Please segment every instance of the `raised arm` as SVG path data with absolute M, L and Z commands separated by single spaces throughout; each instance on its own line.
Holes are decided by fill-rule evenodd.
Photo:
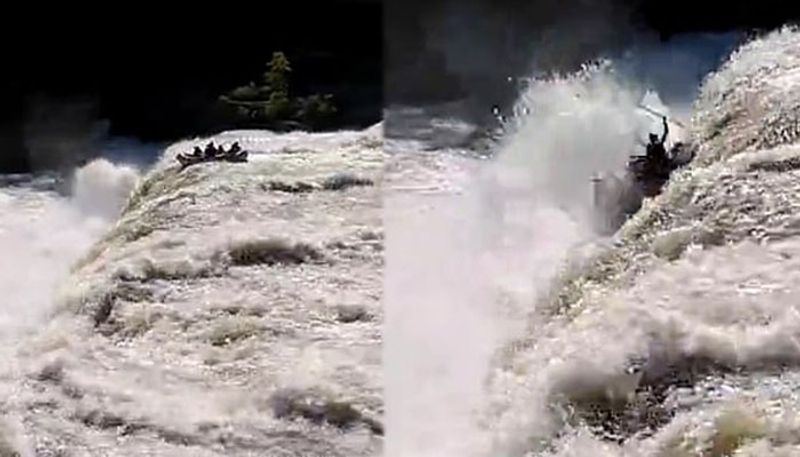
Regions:
M 663 123 L 664 131 L 660 141 L 663 145 L 667 137 L 669 130 L 666 115 L 661 118 L 663 119 Z

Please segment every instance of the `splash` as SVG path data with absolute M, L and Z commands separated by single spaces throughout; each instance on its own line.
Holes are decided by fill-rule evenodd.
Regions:
M 52 192 L 41 192 L 23 184 L 0 189 L 0 205 L 4 215 L 0 224 L 0 249 L 4 253 L 0 258 L 0 288 L 3 305 L 0 309 L 0 333 L 9 334 L 36 324 L 51 307 L 56 287 L 67 275 L 70 267 L 112 223 L 138 176 L 135 170 L 99 159 L 77 170 L 74 175 L 74 193 L 69 199 Z
M 135 168 L 124 165 L 116 165 L 105 159 L 98 159 L 75 171 L 71 203 L 85 214 L 98 217 L 108 221 L 116 219 L 128 197 L 139 179 L 139 173 Z
M 710 76 L 695 109 L 694 140 L 700 142 L 701 162 L 674 176 L 662 195 L 651 201 L 622 230 L 615 244 L 590 260 L 577 272 L 566 272 L 551 285 L 555 293 L 535 302 L 544 308 L 530 317 L 528 333 L 505 353 L 491 383 L 497 409 L 487 415 L 495 427 L 492 451 L 504 455 L 612 456 L 723 455 L 789 455 L 797 452 L 797 315 L 794 272 L 796 233 L 791 227 L 797 213 L 796 136 L 793 131 L 798 106 L 796 98 L 797 32 L 781 31 L 744 47 L 716 74 Z M 768 109 L 770 122 L 761 123 L 763 111 Z M 745 99 L 750 109 L 737 109 Z
M 637 107 L 641 95 L 620 83 L 609 66 L 596 65 L 574 75 L 533 82 L 519 100 L 514 120 L 495 160 L 484 167 L 468 159 L 441 159 L 442 172 L 460 191 L 429 196 L 407 193 L 390 193 L 386 201 L 387 249 L 385 351 L 384 364 L 387 375 L 387 456 L 491 456 L 492 436 L 478 418 L 492 406 L 484 382 L 496 361 L 496 349 L 521 333 L 530 305 L 555 276 L 572 250 L 596 237 L 591 227 L 591 175 L 599 170 L 622 166 L 646 123 Z

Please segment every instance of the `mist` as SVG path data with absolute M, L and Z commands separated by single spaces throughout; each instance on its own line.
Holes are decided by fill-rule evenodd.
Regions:
M 493 124 L 492 109 L 495 105 L 507 114 L 521 92 L 520 80 L 533 76 L 542 77 L 578 71 L 585 62 L 606 59 L 617 61 L 619 70 L 631 72 L 631 79 L 652 86 L 668 99 L 678 96 L 688 100 L 685 93 L 688 87 L 696 87 L 700 80 L 744 36 L 739 32 L 682 34 L 664 42 L 661 34 L 640 22 L 634 2 L 578 2 L 562 1 L 493 3 L 480 1 L 445 1 L 423 5 L 408 5 L 409 12 L 397 10 L 397 21 L 390 13 L 388 23 L 387 101 L 390 107 L 409 105 L 431 106 L 458 100 L 460 104 L 453 107 L 451 114 L 467 121 L 484 125 Z
M 53 191 L 33 191 L 37 180 L 49 179 L 32 177 L 30 182 L 21 182 L 13 187 L 0 188 L 0 209 L 4 215 L 0 224 L 0 284 L 3 304 L 0 316 L 0 333 L 7 335 L 28 329 L 40 322 L 53 307 L 57 289 L 66 278 L 72 265 L 97 241 L 114 222 L 138 179 L 139 171 L 131 166 L 116 165 L 104 159 L 99 159 L 73 171 L 72 176 L 72 195 L 65 197 Z
M 33 171 L 54 170 L 67 172 L 74 167 L 85 163 L 90 159 L 100 154 L 101 142 L 107 135 L 110 125 L 108 121 L 99 118 L 99 107 L 97 101 L 87 97 L 74 98 L 70 100 L 39 95 L 28 100 L 23 130 L 24 142 L 29 164 Z

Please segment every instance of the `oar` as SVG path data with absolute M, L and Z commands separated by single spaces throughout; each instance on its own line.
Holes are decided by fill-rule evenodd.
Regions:
M 644 105 L 639 104 L 638 107 L 656 116 L 661 117 L 667 117 L 662 114 Z M 679 121 L 674 119 L 670 119 L 669 122 L 671 122 L 677 125 L 682 128 L 686 128 L 684 124 Z

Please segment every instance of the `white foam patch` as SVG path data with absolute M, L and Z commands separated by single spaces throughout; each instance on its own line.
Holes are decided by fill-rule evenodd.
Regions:
M 97 160 L 78 170 L 75 175 L 74 197 L 67 199 L 54 193 L 37 191 L 24 187 L 0 189 L 0 211 L 4 215 L 0 222 L 0 290 L 0 333 L 7 334 L 34 324 L 52 307 L 56 288 L 66 278 L 70 267 L 104 232 L 113 221 L 137 179 L 136 171 L 128 167 L 115 165 L 105 160 Z
M 139 171 L 132 167 L 123 165 L 116 165 L 105 159 L 97 159 L 75 171 L 72 190 L 72 201 L 81 211 L 90 216 L 95 216 L 107 220 L 116 219 L 139 178 Z

